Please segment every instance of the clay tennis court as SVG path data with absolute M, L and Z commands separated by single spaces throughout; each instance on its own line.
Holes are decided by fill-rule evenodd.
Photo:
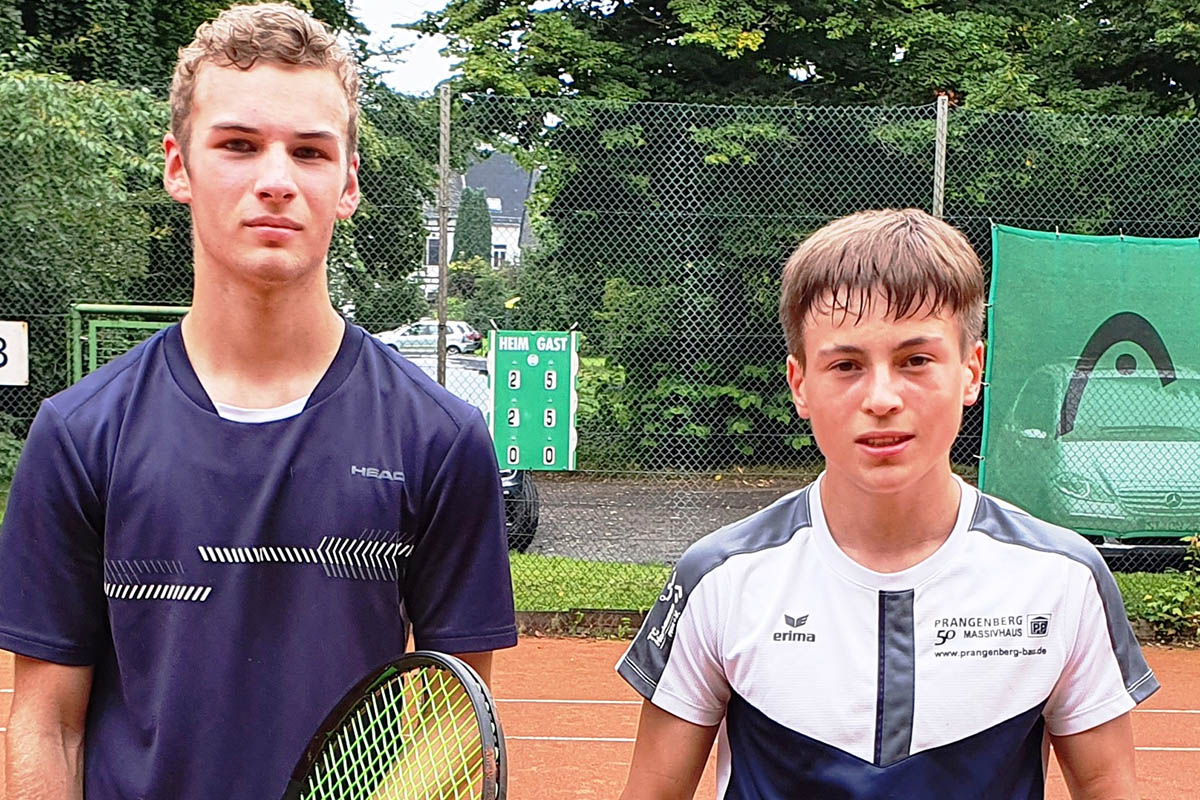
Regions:
M 612 669 L 627 643 L 619 641 L 523 637 L 517 648 L 497 653 L 493 684 L 508 742 L 510 761 L 509 795 L 516 800 L 585 800 L 617 797 L 623 784 L 635 734 L 639 700 Z M 1146 655 L 1164 687 L 1133 714 L 1142 800 L 1190 800 L 1200 794 L 1200 650 L 1145 647 Z M 0 651 L 0 741 L 2 745 L 12 694 L 12 656 Z M 1046 796 L 1052 800 L 1067 800 L 1068 795 L 1057 768 L 1053 766 Z M 716 796 L 712 760 L 696 797 L 709 798 Z M 0 758 L 0 796 L 4 795 L 3 762 Z

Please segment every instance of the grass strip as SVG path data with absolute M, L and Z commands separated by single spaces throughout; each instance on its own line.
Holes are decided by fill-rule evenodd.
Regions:
M 516 609 L 520 611 L 567 611 L 577 609 L 603 609 L 641 611 L 647 610 L 659 596 L 672 568 L 665 565 L 591 561 L 554 556 L 520 554 L 510 553 Z
M 563 611 L 589 609 L 645 611 L 653 604 L 672 570 L 667 565 L 592 561 L 553 556 L 511 553 L 511 560 L 516 606 L 519 611 Z M 1195 585 L 1191 579 L 1182 573 L 1115 573 L 1115 578 L 1123 596 L 1126 610 L 1132 620 L 1153 618 L 1153 609 L 1147 605 L 1147 596 L 1163 596 Z

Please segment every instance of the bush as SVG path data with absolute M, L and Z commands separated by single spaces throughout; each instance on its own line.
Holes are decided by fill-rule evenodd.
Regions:
M 1144 619 L 1152 625 L 1157 639 L 1161 641 L 1200 641 L 1200 534 L 1185 538 L 1188 548 L 1185 557 L 1186 568 L 1180 572 L 1167 573 L 1143 594 L 1140 603 L 1127 602 L 1127 610 L 1132 618 Z
M 448 287 L 448 318 L 464 320 L 479 331 L 489 330 L 493 319 L 502 329 L 508 325 L 505 302 L 515 294 L 513 270 L 507 266 L 497 269 L 480 257 L 473 257 L 463 261 L 457 261 L 450 264 L 447 277 Z
M 406 279 L 391 281 L 380 281 L 368 288 L 359 288 L 354 295 L 354 321 L 372 332 L 392 329 L 427 316 L 430 310 L 419 285 Z
M 612 364 L 608 358 L 580 356 L 577 427 L 579 431 L 578 462 L 582 469 L 634 469 L 637 461 L 636 435 L 633 431 L 633 411 L 629 405 L 626 389 L 626 371 L 624 367 Z
M 6 490 L 12 480 L 23 446 L 24 442 L 13 434 L 0 427 L 0 486 Z

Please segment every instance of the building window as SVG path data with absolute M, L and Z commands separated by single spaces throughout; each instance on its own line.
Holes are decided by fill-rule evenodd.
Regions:
M 436 266 L 440 264 L 440 239 L 435 235 L 427 238 L 426 246 L 426 255 L 425 264 L 429 266 Z
M 504 265 L 507 259 L 507 245 L 503 244 L 493 244 L 492 251 L 492 263 L 493 267 L 498 269 Z

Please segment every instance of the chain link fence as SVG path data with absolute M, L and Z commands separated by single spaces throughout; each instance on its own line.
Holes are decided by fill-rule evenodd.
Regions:
M 957 110 L 949 114 L 946 219 L 967 234 L 988 267 L 992 262 L 992 224 L 1005 224 L 1031 230 L 1132 237 L 1195 239 L 1200 233 L 1200 211 L 1195 202 L 1195 178 L 1200 168 L 1200 125 L 1193 121 L 1137 117 L 1035 113 L 991 113 Z M 1181 606 L 1162 599 L 1196 597 L 1195 552 L 1196 516 L 1168 506 L 1173 491 L 1191 497 L 1194 479 L 1187 477 L 1200 454 L 1194 441 L 1200 416 L 1171 431 L 1151 431 L 1164 416 L 1159 401 L 1108 380 L 1089 381 L 1080 411 L 1124 415 L 1124 434 L 1082 437 L 1126 440 L 1069 444 L 1061 450 L 1063 470 L 1051 469 L 1038 453 L 1021 462 L 1022 479 L 986 482 L 1000 491 L 1019 482 L 1040 484 L 1040 491 L 1011 498 L 1081 533 L 1102 547 L 1124 590 L 1132 614 L 1157 621 L 1170 618 Z M 1035 303 L 1043 314 L 1073 314 L 1090 318 L 1096 308 L 1156 310 L 1155 326 L 1175 328 L 1183 309 L 1174 306 L 1180 285 L 1196 285 L 1195 261 L 1181 269 L 1172 282 L 1155 278 L 1135 263 L 1120 277 L 1110 268 L 1113 256 L 1098 249 L 1094 267 L 1079 289 L 1061 296 L 1029 297 L 1017 311 L 1022 319 L 1036 319 Z M 1037 382 L 1038 375 L 1076 368 L 1081 352 L 1053 342 L 1061 326 L 1033 322 L 1023 338 L 1035 341 L 1040 327 L 1046 362 L 1025 374 L 1007 375 L 996 369 L 990 379 L 1009 382 L 1010 393 Z M 1118 506 L 1105 516 L 1078 517 L 1079 475 L 1118 474 L 1110 489 Z M 1148 362 L 1143 348 L 1111 348 L 1095 370 L 1144 381 Z M 1186 372 L 1195 369 L 1191 335 L 1172 338 L 1177 367 Z M 1130 352 L 1140 354 L 1138 375 L 1117 368 Z M 1187 417 L 1190 404 L 1186 397 L 1168 417 Z M 1185 396 L 1187 380 L 1170 391 Z M 1003 306 L 991 310 L 997 320 L 1006 312 Z M 1114 402 L 1109 396 L 1114 390 L 1125 399 Z
M 540 590 L 518 601 L 532 609 L 647 606 L 665 575 L 636 565 L 670 563 L 694 540 L 809 482 L 823 467 L 807 424 L 795 417 L 784 381 L 785 346 L 775 316 L 784 258 L 805 234 L 832 219 L 867 207 L 934 207 L 937 192 L 947 220 L 966 232 L 987 265 L 991 256 L 991 223 L 1067 232 L 1196 237 L 1200 214 L 1192 200 L 1200 165 L 1200 123 L 1156 119 L 947 112 L 944 184 L 935 187 L 939 107 L 889 108 L 749 107 L 459 96 L 451 101 L 447 227 L 438 224 L 439 101 L 382 96 L 365 98 L 362 179 L 364 203 L 353 219 L 337 228 L 328 263 L 335 306 L 437 375 L 437 341 L 421 337 L 446 301 L 446 384 L 474 404 L 486 406 L 487 379 L 477 332 L 498 329 L 581 330 L 578 471 L 525 474 L 507 502 L 526 528 L 514 563 Z M 8 74 L 1 83 L 0 127 L 18 151 L 0 166 L 0 318 L 30 321 L 31 383 L 23 387 L 0 386 L 0 438 L 21 439 L 41 399 L 69 385 L 75 351 L 87 352 L 88 324 L 72 325 L 73 303 L 187 306 L 191 289 L 189 220 L 185 209 L 168 201 L 158 184 L 158 143 L 167 115 L 161 95 Z M 982 430 L 982 409 L 969 408 L 951 458 L 957 472 L 975 481 Z M 155 324 L 165 317 L 139 311 L 118 317 Z M 1133 571 L 1163 567 L 1148 561 L 1123 565 Z

